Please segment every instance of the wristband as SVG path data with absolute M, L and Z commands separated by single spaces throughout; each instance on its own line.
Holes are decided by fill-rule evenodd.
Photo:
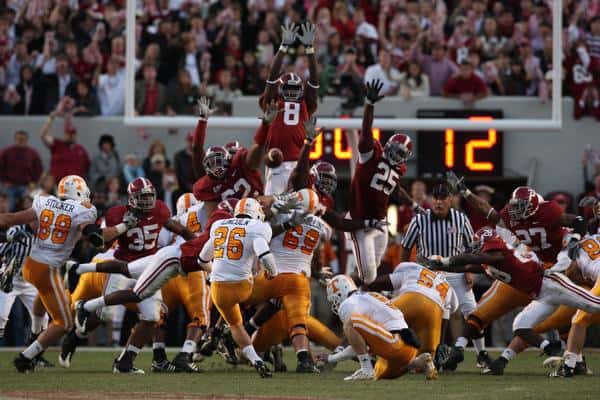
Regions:
M 118 235 L 120 235 L 126 232 L 127 231 L 127 227 L 125 223 L 121 223 L 115 226 L 115 227 L 117 231 Z
M 463 194 L 463 195 L 465 198 L 471 195 L 473 193 L 469 190 L 471 189 L 466 189 Z
M 313 46 L 306 46 L 305 49 L 305 54 L 310 55 L 315 54 L 315 50 Z
M 273 80 L 266 80 L 266 84 L 278 84 L 280 81 L 278 77 L 277 79 Z
M 308 86 L 312 87 L 314 89 L 319 89 L 320 87 L 320 85 L 318 84 L 312 84 L 309 79 L 309 81 L 306 82 Z
M 289 50 L 289 47 L 285 45 L 281 44 L 283 45 L 280 45 L 279 50 L 280 51 L 285 54 L 287 54 Z
M 440 259 L 442 265 L 446 267 L 450 266 L 450 257 L 443 257 L 442 259 L 441 257 L 441 261 Z

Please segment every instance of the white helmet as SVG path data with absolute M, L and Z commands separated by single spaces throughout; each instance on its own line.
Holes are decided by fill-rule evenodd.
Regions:
M 298 191 L 296 195 L 297 195 L 298 203 L 302 209 L 306 212 L 311 214 L 316 212 L 319 206 L 319 198 L 317 194 L 313 189 L 305 188 Z
M 64 177 L 59 181 L 57 194 L 60 199 L 69 199 L 81 202 L 82 201 L 90 201 L 90 190 L 87 185 L 84 179 L 77 175 L 69 175 Z
M 263 221 L 265 217 L 261 204 L 256 200 L 252 198 L 243 198 L 237 202 L 234 211 L 234 216 L 237 217 L 241 215 L 245 215 L 253 219 L 257 219 Z
M 188 192 L 181 195 L 178 199 L 176 203 L 176 207 L 177 215 L 181 215 L 185 213 L 189 208 L 199 203 L 198 202 L 193 193 Z
M 330 304 L 332 311 L 337 315 L 339 307 L 343 301 L 347 299 L 353 292 L 357 291 L 357 288 L 354 282 L 349 276 L 345 275 L 337 275 L 328 282 L 327 287 L 327 299 Z

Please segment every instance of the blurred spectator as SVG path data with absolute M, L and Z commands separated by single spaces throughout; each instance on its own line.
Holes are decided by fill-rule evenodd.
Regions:
M 198 98 L 198 88 L 192 81 L 188 70 L 183 68 L 178 71 L 178 79 L 168 92 L 166 102 L 167 104 L 166 109 L 168 115 L 194 115 L 194 111 Z
M 507 38 L 498 36 L 497 21 L 492 17 L 487 17 L 484 22 L 482 34 L 478 39 L 483 61 L 487 61 L 495 59 L 503 49 L 507 42 Z
M 569 193 L 561 191 L 557 191 L 546 194 L 544 197 L 547 201 L 553 201 L 557 203 L 560 207 L 564 213 L 572 213 L 574 208 L 574 199 Z
M 584 195 L 589 196 L 598 199 L 600 202 L 600 173 L 596 175 L 592 181 L 593 187 Z M 586 219 L 590 219 L 594 216 L 592 207 L 585 207 L 583 210 L 584 215 Z M 584 197 L 584 196 L 580 196 L 580 197 Z
M 27 65 L 32 66 L 34 59 L 28 54 L 27 45 L 24 40 L 21 39 L 16 42 L 13 50 L 14 52 L 10 58 L 6 67 L 6 83 L 15 87 L 21 82 L 22 78 L 22 66 Z
M 61 99 L 65 96 L 73 96 L 75 92 L 76 78 L 71 74 L 66 56 L 60 54 L 56 59 L 55 66 L 55 70 L 45 76 L 46 84 L 46 111 L 49 112 L 55 109 L 60 99 Z
M 125 184 L 129 184 L 133 179 L 140 177 L 145 177 L 145 172 L 143 168 L 139 165 L 139 161 L 136 155 L 132 153 L 128 153 L 125 157 L 125 162 L 123 166 L 123 175 Z
M 243 76 L 240 89 L 244 95 L 259 95 L 262 91 L 262 86 L 260 82 L 259 71 L 260 66 L 258 65 L 256 54 L 251 51 L 246 51 L 243 56 L 242 62 L 242 66 Z
M 529 80 L 522 64 L 519 60 L 512 60 L 510 63 L 509 68 L 502 70 L 500 74 L 501 90 L 501 94 L 512 96 L 525 96 L 527 92 L 527 88 L 529 87 Z
M 101 114 L 104 116 L 111 116 L 122 115 L 124 111 L 125 95 L 125 69 L 119 66 L 119 62 L 115 57 L 110 57 L 106 64 L 106 73 L 99 75 L 96 88 L 100 105 Z
M 21 67 L 20 74 L 20 83 L 17 85 L 16 90 L 18 97 L 18 102 L 13 107 L 13 113 L 20 115 L 37 115 L 44 114 L 45 110 L 44 103 L 44 90 L 38 78 L 34 76 L 33 68 L 27 64 Z
M 177 178 L 172 170 L 168 169 L 164 169 L 162 175 L 161 190 L 157 192 L 157 198 L 165 202 L 172 214 L 177 214 L 176 203 L 178 198 L 182 192 L 178 189 L 177 184 Z
M 86 81 L 81 80 L 76 83 L 76 89 L 73 95 L 73 99 L 75 103 L 74 107 L 73 112 L 75 116 L 95 116 L 100 114 L 100 106 L 97 98 L 95 94 L 91 89 L 89 85 Z
M 344 1 L 337 0 L 333 7 L 333 19 L 332 24 L 339 34 L 343 43 L 348 44 L 353 40 L 355 33 L 355 25 L 353 19 L 350 18 L 348 4 Z
M 219 83 L 215 85 L 211 85 L 208 89 L 208 94 L 213 100 L 213 104 L 216 110 L 214 114 L 223 115 L 232 115 L 232 102 L 237 98 L 241 96 L 240 90 L 232 86 L 232 73 L 228 70 L 222 70 L 219 75 Z
M 43 169 L 42 162 L 38 152 L 27 144 L 29 136 L 27 132 L 20 130 L 14 134 L 14 145 L 4 148 L 0 153 L 0 179 L 9 199 L 9 207 L 11 211 L 15 211 L 17 200 L 25 195 L 28 185 L 37 183 L 42 173 Z
M 530 42 L 527 40 L 523 40 L 518 47 L 519 59 L 522 61 L 529 83 L 526 94 L 530 96 L 538 95 L 543 98 L 547 96 L 547 90 L 544 78 L 541 70 L 539 57 L 534 56 Z
M 72 124 L 68 113 L 65 119 L 64 134 L 64 139 L 57 139 L 51 135 L 50 130 L 54 120 L 58 114 L 62 112 L 63 105 L 59 105 L 59 108 L 51 113 L 41 129 L 40 134 L 43 143 L 49 148 L 51 155 L 50 168 L 50 172 L 56 180 L 61 180 L 64 176 L 74 174 L 86 178 L 90 166 L 90 162 L 88 154 L 84 147 L 76 143 L 77 137 L 77 131 Z M 63 100 L 62 104 L 66 103 Z
M 399 71 L 391 65 L 391 57 L 389 52 L 385 49 L 379 50 L 378 63 L 368 67 L 365 73 L 364 80 L 365 83 L 378 79 L 384 84 L 380 93 L 387 96 L 391 96 L 397 94 L 401 77 Z
M 99 153 L 92 158 L 88 182 L 93 189 L 103 182 L 109 177 L 118 177 L 121 173 L 121 169 L 119 156 L 115 149 L 115 144 L 113 136 L 108 134 L 102 134 L 98 143 Z
M 475 101 L 482 99 L 488 96 L 488 89 L 483 80 L 476 75 L 473 70 L 473 67 L 468 60 L 463 60 L 460 67 L 459 73 L 448 80 L 444 86 L 443 93 L 445 97 L 458 98 L 462 101 L 465 106 L 469 107 L 473 105 Z
M 447 80 L 455 74 L 458 70 L 457 66 L 447 57 L 445 44 L 439 43 L 434 43 L 431 51 L 431 55 L 427 55 L 422 53 L 419 45 L 415 46 L 416 52 L 415 57 L 422 67 L 423 70 L 429 79 L 430 89 L 430 96 L 438 96 L 442 95 L 443 86 Z
M 194 174 L 192 164 L 192 145 L 194 134 L 191 130 L 186 137 L 186 148 L 179 151 L 174 155 L 174 166 L 178 185 L 182 192 L 192 192 L 192 187 L 196 180 L 196 176 Z
M 151 64 L 145 64 L 143 67 L 143 80 L 136 82 L 135 93 L 135 108 L 137 113 L 141 115 L 156 115 L 164 112 L 166 103 L 166 95 L 164 86 L 157 81 L 157 70 L 155 65 Z
M 589 32 L 585 34 L 585 41 L 586 45 L 590 52 L 590 56 L 596 59 L 596 61 L 600 61 L 600 15 L 597 15 L 590 20 L 589 25 Z
M 166 147 L 160 140 L 156 140 L 149 147 L 148 155 L 143 162 L 143 166 L 145 177 L 151 181 L 157 189 L 162 187 L 162 176 L 166 168 L 171 165 L 166 156 Z
M 407 101 L 415 97 L 424 97 L 429 96 L 430 89 L 428 76 L 423 73 L 419 64 L 413 61 L 408 64 L 406 72 L 400 73 L 400 93 Z
M 103 184 L 105 187 L 105 193 L 106 209 L 116 205 L 121 205 L 127 203 L 127 196 L 124 195 L 121 189 L 121 182 L 119 176 L 107 176 Z

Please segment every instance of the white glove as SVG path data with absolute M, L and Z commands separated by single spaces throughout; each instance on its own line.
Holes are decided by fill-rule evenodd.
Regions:
M 330 279 L 332 278 L 334 274 L 330 266 L 322 266 L 320 270 L 313 275 L 320 285 L 326 288 L 328 284 Z
M 282 34 L 282 41 L 281 45 L 286 47 L 289 46 L 293 45 L 297 37 L 299 27 L 290 22 L 286 22 L 286 24 L 281 26 Z
M 382 232 L 385 232 L 385 228 L 390 224 L 386 221 L 384 220 L 370 219 L 369 219 L 364 221 L 365 228 L 370 229 L 376 229 Z
M 298 207 L 298 200 L 296 192 L 285 193 L 279 194 L 274 196 L 274 201 L 271 207 L 271 212 L 276 215 L 289 212 L 289 211 Z
M 133 228 L 137 226 L 139 222 L 139 218 L 131 211 L 127 211 L 124 215 L 122 221 L 126 226 L 128 230 Z
M 197 102 L 197 107 L 198 113 L 201 119 L 206 120 L 207 120 L 210 115 L 214 113 L 215 109 L 211 109 L 210 106 L 210 100 L 207 96 L 202 96 Z
M 298 34 L 298 37 L 303 45 L 307 47 L 312 47 L 314 43 L 315 33 L 316 29 L 315 25 L 310 22 L 311 21 L 308 21 L 301 25 L 302 29 L 302 34 Z
M 307 214 L 304 210 L 300 209 L 295 209 L 297 210 L 294 210 L 290 218 L 287 222 L 288 223 L 292 226 L 297 226 L 301 224 L 305 221 Z

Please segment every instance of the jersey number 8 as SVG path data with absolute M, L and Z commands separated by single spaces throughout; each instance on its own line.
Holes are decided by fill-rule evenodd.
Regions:
M 51 237 L 51 242 L 54 244 L 63 244 L 66 240 L 70 230 L 71 224 L 71 216 L 64 214 L 59 214 L 55 219 L 55 215 L 53 211 L 45 209 L 41 213 L 39 219 L 38 238 L 43 241 Z
M 299 103 L 291 102 L 285 102 L 284 104 L 283 121 L 285 125 L 293 126 L 297 125 L 300 121 L 300 114 L 301 106 Z

